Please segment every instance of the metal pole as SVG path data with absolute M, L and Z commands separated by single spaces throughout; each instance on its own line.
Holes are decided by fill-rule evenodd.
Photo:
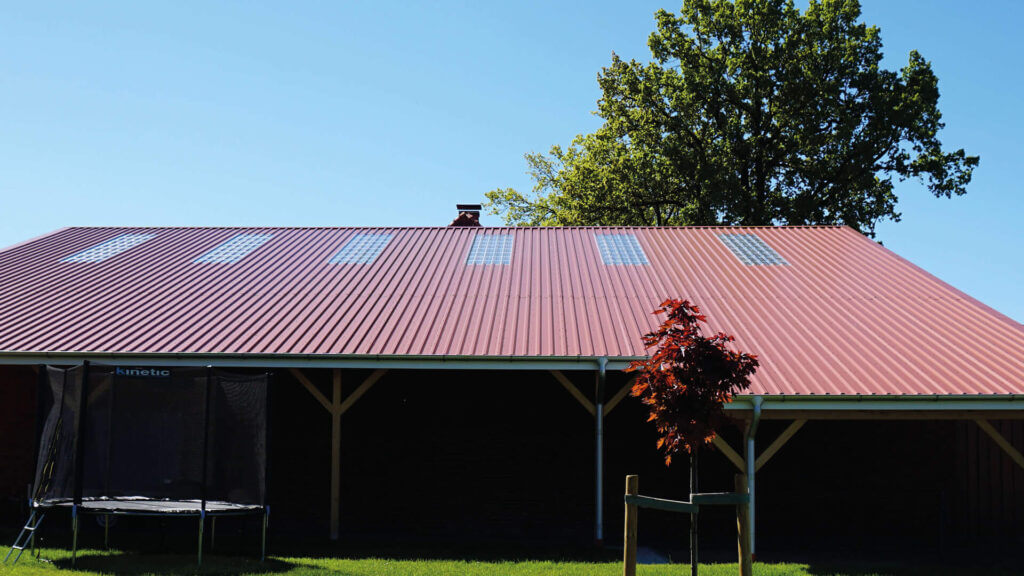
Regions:
M 749 497 L 748 509 L 749 547 L 752 555 L 756 553 L 755 548 L 755 466 L 756 459 L 755 450 L 755 438 L 761 415 L 762 398 L 755 395 L 752 399 L 752 415 L 746 436 L 746 451 L 745 458 L 747 481 L 747 486 Z
M 201 505 L 201 513 L 205 514 L 207 498 L 207 490 L 209 434 L 210 422 L 209 424 L 210 407 L 212 395 L 212 387 L 211 382 L 213 378 L 212 372 L 213 370 L 212 366 L 207 366 L 206 373 L 205 399 L 204 414 L 204 433 L 202 451 L 201 473 L 202 475 L 200 487 Z
M 104 547 L 109 550 L 109 515 L 104 515 Z
M 261 498 L 264 510 L 264 515 L 262 525 L 261 548 L 261 563 L 266 559 L 266 540 L 270 509 L 268 499 L 271 469 L 270 463 L 271 455 L 271 396 L 274 388 L 275 376 L 274 372 L 266 372 L 266 379 L 265 402 L 264 408 L 265 412 L 264 443 L 265 448 L 264 457 L 264 474 Z
M 269 506 L 264 506 L 264 513 L 262 523 L 261 555 L 260 560 L 262 563 L 265 559 L 266 555 L 266 540 L 267 530 L 269 518 Z
M 209 423 L 210 407 L 212 395 L 212 389 L 211 382 L 213 378 L 213 370 L 212 366 L 207 366 L 206 373 L 205 403 L 204 414 L 204 432 L 201 471 L 202 469 L 201 490 L 201 501 L 198 546 L 198 566 L 201 566 L 202 560 L 204 529 L 207 499 L 207 489 L 209 434 Z
M 79 389 L 78 408 L 76 416 L 75 457 L 74 463 L 72 519 L 73 534 L 72 553 L 72 567 L 77 563 L 77 547 L 79 523 L 78 508 L 82 501 L 82 488 L 84 460 L 84 440 L 85 426 L 87 419 L 84 413 L 86 409 L 87 390 L 89 378 L 89 360 L 84 360 L 82 366 L 82 374 Z
M 86 359 L 82 365 L 82 371 L 76 416 L 75 447 L 73 486 L 72 493 L 74 506 L 81 505 L 82 501 L 85 451 L 85 435 L 87 418 L 85 414 L 87 407 L 87 392 L 89 380 L 89 373 L 90 363 Z
M 72 528 L 73 532 L 72 553 L 72 566 L 76 565 L 77 557 L 78 525 L 78 508 L 76 504 L 72 504 Z
M 197 565 L 201 567 L 202 561 L 203 546 L 205 515 L 206 515 L 205 510 L 201 510 L 199 518 L 198 544 L 197 546 L 198 550 L 197 555 Z
M 690 554 L 691 576 L 698 576 L 698 567 L 699 563 L 698 554 L 698 516 L 695 512 L 690 514 Z M 692 502 L 693 494 L 699 493 L 698 476 L 698 459 L 696 449 L 690 455 L 690 493 Z
M 601 356 L 598 360 L 598 370 L 596 387 L 595 418 L 595 494 L 596 506 L 595 529 L 595 541 L 600 546 L 603 542 L 603 463 L 604 425 L 603 416 L 606 376 L 607 358 Z

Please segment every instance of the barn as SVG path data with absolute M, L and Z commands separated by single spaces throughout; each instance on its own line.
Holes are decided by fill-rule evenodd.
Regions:
M 862 550 L 912 546 L 925 551 L 998 549 L 1024 541 L 1024 327 L 847 227 L 600 227 L 522 228 L 480 227 L 473 208 L 465 209 L 454 226 L 396 228 L 178 228 L 86 227 L 61 229 L 0 252 L 0 524 L 20 526 L 37 451 L 39 373 L 42 366 L 203 367 L 274 372 L 269 499 L 275 510 L 271 532 L 345 541 L 474 539 L 621 543 L 623 476 L 639 472 L 642 492 L 676 499 L 687 492 L 685 462 L 665 469 L 623 368 L 645 354 L 639 337 L 657 323 L 651 311 L 668 296 L 698 303 L 714 328 L 736 335 L 739 348 L 758 354 L 762 364 L 750 390 L 727 407 L 736 425 L 724 431 L 702 465 L 702 488 L 730 489 L 734 473 L 745 474 L 752 489 L 757 554 L 810 550 Z M 651 516 L 641 538 L 670 545 L 684 540 L 682 520 Z M 728 516 L 707 515 L 703 536 L 726 547 L 736 537 Z

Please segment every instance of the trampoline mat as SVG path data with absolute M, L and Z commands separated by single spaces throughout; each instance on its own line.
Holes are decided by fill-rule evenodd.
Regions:
M 200 500 L 175 500 L 140 497 L 119 497 L 115 498 L 83 498 L 78 508 L 79 513 L 142 515 L 200 515 L 202 504 Z M 263 513 L 263 507 L 258 505 L 243 504 L 221 501 L 207 500 L 206 505 L 207 516 L 250 514 Z M 34 502 L 36 508 L 69 508 L 73 506 L 72 499 L 51 499 Z

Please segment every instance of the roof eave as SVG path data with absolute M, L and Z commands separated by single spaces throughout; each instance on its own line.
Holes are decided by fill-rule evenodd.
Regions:
M 471 370 L 596 370 L 601 357 L 578 356 L 480 356 L 446 355 L 272 354 L 220 353 L 152 353 L 77 351 L 0 351 L 0 364 L 30 365 L 47 364 L 76 364 L 86 360 L 101 363 L 113 362 L 136 365 L 248 367 L 261 368 L 437 369 Z M 623 370 L 637 357 L 607 357 L 607 369 Z
M 918 395 L 896 395 L 760 395 L 762 417 L 797 417 L 802 413 L 862 414 L 879 413 L 896 413 L 909 414 L 936 413 L 959 414 L 961 418 L 970 419 L 973 412 L 1000 412 L 1007 413 L 1020 412 L 1019 417 L 1024 417 L 1024 394 L 956 394 L 942 395 L 938 394 Z M 753 395 L 742 395 L 726 406 L 727 411 L 735 413 L 751 411 Z

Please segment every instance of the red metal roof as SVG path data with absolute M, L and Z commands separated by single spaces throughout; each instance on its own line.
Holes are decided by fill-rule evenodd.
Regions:
M 735 334 L 739 348 L 761 356 L 753 394 L 1024 394 L 1024 327 L 960 292 L 851 229 L 843 227 L 708 228 L 70 228 L 0 251 L 0 354 L 35 352 L 192 353 L 505 357 L 632 357 L 644 355 L 639 336 L 655 325 L 651 312 L 665 297 L 689 298 L 705 311 L 713 328 Z M 789 266 L 744 266 L 717 237 L 724 233 L 754 233 L 783 256 Z M 644 266 L 603 265 L 594 237 L 596 233 L 635 234 L 650 263 Z M 328 260 L 357 233 L 390 233 L 394 237 L 372 264 L 333 264 Z M 239 233 L 270 234 L 273 238 L 234 264 L 196 264 L 193 260 Z M 466 265 L 466 257 L 474 235 L 511 234 L 514 238 L 510 265 Z M 61 262 L 63 258 L 125 233 L 149 233 L 155 237 L 101 263 Z

